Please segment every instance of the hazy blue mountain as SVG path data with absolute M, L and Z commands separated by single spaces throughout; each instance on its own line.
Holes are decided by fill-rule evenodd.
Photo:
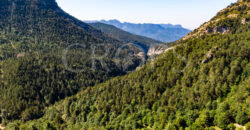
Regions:
M 150 38 L 138 35 L 133 34 L 122 30 L 112 25 L 105 24 L 103 23 L 98 22 L 96 23 L 89 23 L 89 25 L 93 26 L 95 28 L 100 30 L 108 35 L 113 38 L 124 42 L 127 43 L 133 43 L 141 46 L 142 48 L 143 46 L 144 51 L 148 51 L 149 48 L 156 45 L 162 44 L 164 43 Z
M 112 25 L 123 30 L 131 33 L 134 34 L 143 36 L 158 40 L 164 42 L 172 42 L 178 40 L 186 35 L 191 31 L 188 29 L 183 28 L 181 25 L 163 24 L 152 24 L 148 23 L 142 24 L 138 24 L 125 22 L 123 23 L 117 20 L 110 20 L 108 21 L 104 20 L 99 21 L 99 22 Z M 95 22 L 97 21 L 92 21 Z

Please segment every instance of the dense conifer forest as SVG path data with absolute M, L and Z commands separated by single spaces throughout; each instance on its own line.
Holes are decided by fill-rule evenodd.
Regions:
M 176 42 L 174 49 L 168 51 L 162 54 L 153 62 L 149 62 L 138 70 L 124 76 L 119 76 L 111 79 L 105 82 L 86 89 L 73 96 L 58 102 L 54 105 L 46 108 L 42 118 L 33 120 L 34 116 L 40 108 L 34 107 L 30 107 L 23 112 L 21 119 L 12 123 L 8 124 L 7 128 L 24 129 L 155 129 L 180 130 L 184 129 L 191 130 L 212 130 L 219 127 L 224 130 L 230 130 L 235 129 L 235 123 L 246 126 L 248 130 L 250 127 L 250 104 L 249 100 L 250 84 L 250 47 L 249 0 L 243 0 L 232 5 L 220 12 L 213 19 L 217 22 L 210 22 L 209 25 L 203 24 L 207 31 L 206 33 L 202 33 L 196 30 L 190 34 L 194 36 Z M 22 81 L 17 78 L 10 78 L 9 80 L 4 80 L 12 83 L 10 79 L 16 79 L 15 84 Z M 29 83 L 41 86 L 38 79 Z M 15 73 L 15 68 L 22 68 L 19 63 L 10 73 Z M 237 17 L 227 17 L 231 14 L 237 14 Z M 226 31 L 221 31 L 220 27 L 228 30 Z M 55 75 L 57 80 L 61 75 Z M 18 100 L 18 97 L 10 100 Z M 15 91 L 15 89 L 10 90 L 6 88 L 9 91 Z M 36 68 L 34 65 L 30 67 Z M 77 81 L 72 80 L 73 83 Z M 51 84 L 54 82 L 47 82 Z
M 114 39 L 98 30 L 74 18 L 59 8 L 54 0 L 38 0 L 34 1 L 24 0 L 1 0 L 0 3 L 0 76 L 0 121 L 9 121 L 17 119 L 23 119 L 27 120 L 34 119 L 43 116 L 44 108 L 64 98 L 75 94 L 80 91 L 113 77 L 125 74 L 128 70 L 118 68 L 117 63 L 113 60 L 118 60 L 130 67 L 127 68 L 133 70 L 139 65 L 140 58 L 133 55 L 131 61 L 122 61 L 121 57 L 129 53 L 138 52 L 138 49 L 132 46 L 128 46 L 122 49 L 119 58 L 115 57 L 115 53 L 119 47 L 125 44 L 124 42 Z M 98 57 L 104 57 L 100 61 Z M 93 59 L 94 56 L 98 58 Z M 107 48 L 106 50 L 102 48 Z
M 47 0 L 50 9 L 44 7 L 43 0 L 38 0 L 38 4 L 43 13 L 39 14 L 20 20 L 22 14 L 9 13 L 0 14 L 1 21 L 0 26 L 2 30 L 0 36 L 0 120 L 7 129 L 59 130 L 70 129 L 111 129 L 123 130 L 140 129 L 149 130 L 153 129 L 180 130 L 214 130 L 219 129 L 232 130 L 236 128 L 235 124 L 245 126 L 247 130 L 250 130 L 250 99 L 249 95 L 250 89 L 250 27 L 249 0 L 240 0 L 221 11 L 211 20 L 189 34 L 184 38 L 174 43 L 172 48 L 161 54 L 153 61 L 149 61 L 137 70 L 127 74 L 116 65 L 113 57 L 116 51 L 123 42 L 113 39 L 99 31 L 75 19 L 59 10 L 53 1 Z M 109 54 L 105 60 L 110 71 L 105 70 L 100 63 L 97 63 L 96 71 L 91 71 L 91 60 L 87 54 L 91 54 L 91 44 L 108 42 Z M 62 63 L 62 50 L 68 46 L 68 40 L 73 43 L 77 42 L 84 43 L 84 47 L 74 47 L 68 52 L 69 66 L 77 70 L 84 69 L 84 72 L 74 73 L 67 71 Z M 3 20 L 5 16 L 22 21 L 26 20 L 25 25 L 21 22 L 9 25 Z M 122 56 L 137 52 L 137 48 L 131 47 L 123 48 Z M 0 5 L 0 10 L 6 10 L 5 5 L 13 7 L 9 0 L 1 0 Z M 39 24 L 30 17 L 41 16 L 37 21 L 44 20 L 41 28 L 34 29 Z M 139 61 L 138 57 L 133 57 L 131 68 L 136 68 Z M 99 47 L 97 53 L 103 56 L 103 47 Z M 64 28 L 69 27 L 75 31 L 68 33 Z M 16 6 L 15 8 L 28 9 Z M 51 28 L 43 28 L 47 25 Z M 79 61 L 81 56 L 84 60 Z M 131 62 L 121 62 L 127 64 Z

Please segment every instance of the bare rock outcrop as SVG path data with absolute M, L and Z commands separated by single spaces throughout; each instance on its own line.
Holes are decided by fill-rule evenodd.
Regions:
M 15 57 L 20 58 L 25 56 L 25 53 L 23 52 L 16 55 L 18 56 Z
M 218 49 L 220 48 L 216 47 L 214 48 L 208 52 L 205 59 L 204 60 L 203 59 L 201 63 L 203 64 L 207 63 L 213 59 L 214 58 L 214 54 L 217 50 L 218 52 Z
M 230 28 L 225 26 L 222 26 L 218 27 L 210 28 L 206 29 L 206 33 L 210 34 L 214 34 L 212 33 L 217 34 L 225 34 L 229 32 L 230 30 Z

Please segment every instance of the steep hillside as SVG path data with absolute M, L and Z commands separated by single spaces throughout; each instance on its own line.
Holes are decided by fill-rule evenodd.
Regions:
M 69 15 L 60 9 L 54 0 L 1 0 L 0 3 L 0 88 L 0 121 L 3 117 L 5 121 L 16 119 L 32 119 L 40 117 L 43 113 L 44 108 L 54 103 L 59 100 L 72 95 L 85 88 L 104 81 L 115 76 L 124 74 L 127 70 L 121 69 L 120 64 L 128 66 L 127 69 L 134 70 L 139 64 L 139 57 L 135 55 L 131 56 L 130 61 L 126 59 L 121 58 L 131 53 L 137 55 L 138 49 L 129 46 L 121 49 L 119 57 L 114 55 L 124 43 L 116 39 L 110 37 L 89 25 L 78 20 Z M 27 113 L 33 114 L 27 118 Z
M 172 42 L 178 40 L 183 37 L 191 31 L 189 30 L 184 28 L 180 25 L 162 24 L 142 24 L 126 23 L 128 22 L 122 23 L 117 20 L 112 20 L 108 21 L 102 20 L 98 22 L 107 24 L 112 25 L 125 31 L 129 32 L 133 34 L 147 37 L 158 40 L 158 41 L 167 42 Z
M 64 45 L 69 42 L 84 42 L 96 42 L 102 40 L 108 41 L 108 40 L 112 41 L 113 39 L 109 38 L 103 34 L 99 31 L 88 25 L 72 17 L 60 9 L 55 1 L 56 0 L 38 0 L 34 1 L 24 0 L 1 0 L 0 8 L 1 10 L 0 18 L 1 20 L 0 25 L 1 29 L 1 33 L 10 33 L 18 35 L 17 39 L 22 37 L 20 36 L 32 37 L 40 42 L 53 42 L 59 44 Z M 78 34 L 78 38 L 70 37 Z M 47 35 L 52 34 L 54 35 Z
M 205 23 L 201 26 L 188 34 L 177 42 L 175 43 L 181 43 L 190 38 L 201 38 L 207 35 L 214 35 L 221 34 L 225 34 L 229 32 L 235 32 L 238 27 L 238 25 L 244 24 L 248 24 L 249 20 L 248 16 L 250 13 L 249 9 L 248 9 L 250 5 L 247 3 L 250 2 L 246 0 L 242 0 L 241 2 L 236 3 L 236 5 L 233 5 L 233 4 L 222 10 L 213 18 L 209 21 Z M 156 55 L 158 55 L 173 48 L 171 44 L 165 45 L 163 44 L 150 49 L 148 53 L 149 56 Z
M 249 100 L 250 84 L 250 26 L 249 21 L 250 15 L 245 13 L 249 11 L 249 1 L 245 0 L 241 0 L 226 9 L 242 7 L 242 5 L 247 7 L 239 10 L 240 14 L 235 20 L 226 25 L 231 27 L 226 33 L 206 34 L 199 37 L 192 36 L 184 41 L 177 42 L 178 46 L 162 54 L 154 61 L 145 65 L 139 70 L 124 76 L 114 78 L 104 83 L 100 84 L 81 92 L 74 96 L 66 99 L 57 103 L 53 106 L 46 109 L 45 115 L 40 119 L 27 122 L 23 121 L 17 121 L 8 125 L 8 129 L 12 128 L 31 129 L 129 129 L 159 129 L 176 130 L 180 129 L 195 130 L 211 130 L 219 127 L 226 130 L 235 129 L 234 123 L 245 125 L 249 129 L 250 114 L 249 112 L 250 104 Z M 247 20 L 242 23 L 242 19 Z M 224 23 L 217 22 L 219 25 Z M 195 34 L 195 31 L 190 34 Z M 229 13 L 233 10 L 229 10 Z
M 107 34 L 113 38 L 117 39 L 126 43 L 134 43 L 139 45 L 143 47 L 145 49 L 146 53 L 148 49 L 152 46 L 158 45 L 162 43 L 162 42 L 145 37 L 132 34 L 117 28 L 114 26 L 106 24 L 100 23 L 88 23 L 92 26 L 98 29 Z
M 206 35 L 219 34 L 224 34 L 230 31 L 230 32 L 234 32 L 238 25 L 241 24 L 249 24 L 246 22 L 249 22 L 249 18 L 247 17 L 250 13 L 249 9 L 248 9 L 250 5 L 249 4 L 249 0 L 242 0 L 242 1 L 237 3 L 233 5 L 233 4 L 222 10 L 213 18 L 208 22 L 204 23 L 202 26 L 190 33 L 182 39 L 185 40 L 191 37 L 198 37 Z

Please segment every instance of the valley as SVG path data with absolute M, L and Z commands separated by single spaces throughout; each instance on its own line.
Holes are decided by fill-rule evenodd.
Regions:
M 69 130 L 88 129 L 107 130 L 130 130 L 139 129 L 146 130 L 150 129 L 161 130 L 212 130 L 216 129 L 231 130 L 242 128 L 246 130 L 250 129 L 250 61 L 250 12 L 250 0 L 240 0 L 228 6 L 219 12 L 210 20 L 191 32 L 179 25 L 161 24 L 144 24 L 122 23 L 116 20 L 111 21 L 83 22 L 65 12 L 60 8 L 55 0 L 0 0 L 0 7 L 0 125 L 0 129 L 13 130 Z M 163 34 L 158 37 L 149 36 L 152 34 Z M 151 32 L 147 35 L 137 32 Z M 158 28 L 153 31 L 145 31 L 153 28 Z M 174 30 L 175 34 L 165 30 Z

